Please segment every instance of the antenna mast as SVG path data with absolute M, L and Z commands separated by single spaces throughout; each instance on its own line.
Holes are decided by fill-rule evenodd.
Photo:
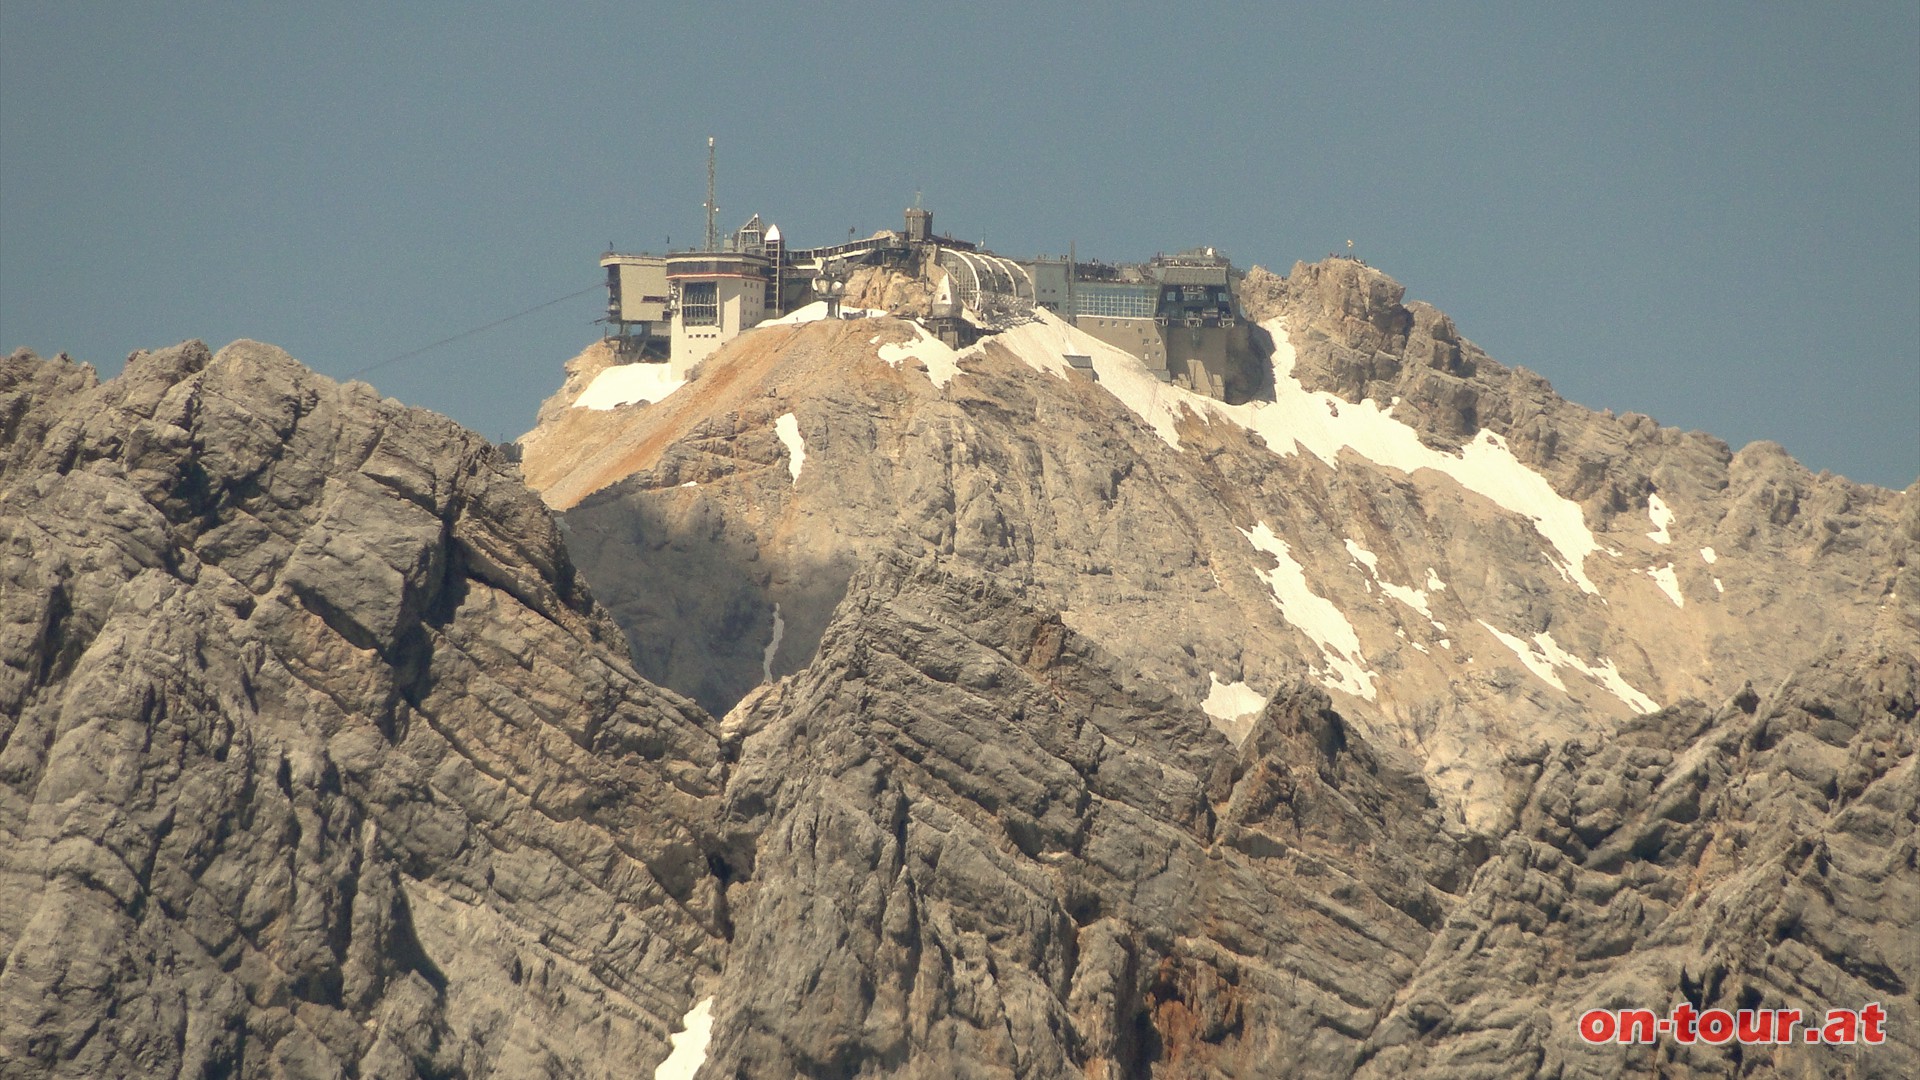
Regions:
M 707 214 L 705 251 L 713 251 L 717 249 L 716 217 L 718 209 L 715 199 L 716 176 L 715 163 L 715 139 L 709 136 L 708 144 L 709 152 L 707 186 L 707 197 L 704 207 Z

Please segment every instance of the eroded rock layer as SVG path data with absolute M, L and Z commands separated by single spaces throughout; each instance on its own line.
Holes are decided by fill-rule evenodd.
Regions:
M 133 357 L 121 378 L 96 386 L 90 368 L 14 355 L 0 369 L 0 517 L 5 582 L 0 588 L 0 1059 L 11 1076 L 629 1076 L 660 1059 L 695 982 L 719 967 L 722 910 L 707 867 L 705 827 L 723 782 L 713 721 L 696 707 L 635 677 L 618 631 L 587 595 L 549 518 L 489 444 L 445 420 L 315 376 L 275 349 L 243 341 L 212 356 L 198 343 Z
M 1825 1074 L 1899 1075 L 1915 1061 L 1912 1021 L 1883 1049 L 1583 1045 L 1573 1023 L 1587 1007 L 1884 1007 L 1915 1017 L 1914 704 L 1920 500 L 1805 470 L 1767 443 L 1745 448 L 1562 402 L 1537 375 L 1499 365 L 1389 278 L 1348 259 L 1249 277 L 1245 294 L 1273 370 L 1265 400 L 1231 407 L 1155 383 L 1127 358 L 1047 316 L 954 353 L 905 320 L 877 318 L 773 327 L 742 336 L 661 401 L 607 410 L 569 408 L 563 391 L 526 440 L 528 477 L 564 515 L 571 547 L 629 636 L 640 671 L 728 715 L 727 871 L 735 920 L 713 1046 L 719 1075 L 1091 1076 Z
M 1920 499 L 1808 473 L 1781 453 L 1579 409 L 1525 371 L 1501 367 L 1383 274 L 1337 259 L 1246 281 L 1272 383 L 1260 400 L 1228 406 L 1159 384 L 1129 359 L 1046 315 L 956 353 L 897 317 L 793 323 L 746 333 L 692 374 L 592 390 L 622 367 L 603 349 L 582 355 L 524 443 L 525 465 L 442 419 L 315 376 L 275 349 L 249 342 L 139 354 L 108 384 L 80 365 L 16 354 L 0 367 L 0 1073 L 25 1076 L 518 1077 L 711 1077 L 1904 1076 L 1920 1073 L 1919 590 Z M 1585 1045 L 1574 1026 L 1582 1010 L 1884 1007 L 1885 1046 Z

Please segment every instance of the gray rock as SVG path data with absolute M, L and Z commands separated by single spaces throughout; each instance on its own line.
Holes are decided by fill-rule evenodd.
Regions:
M 442 419 L 312 375 L 275 349 L 242 341 L 212 356 L 198 343 L 133 358 L 121 378 L 97 386 L 88 369 L 18 354 L 0 365 L 0 553 L 0 717 L 0 1058 L 10 1076 L 628 1076 L 660 1059 L 694 986 L 719 968 L 725 910 L 706 863 L 707 827 L 723 781 L 713 721 L 694 706 L 635 677 L 618 631 L 587 595 L 548 516 L 486 442 Z
M 1916 738 L 1920 500 L 1806 472 L 1771 445 L 1744 448 L 1566 404 L 1527 371 L 1502 367 L 1383 274 L 1342 260 L 1247 278 L 1246 298 L 1318 410 L 1385 409 L 1442 453 L 1495 436 L 1581 514 L 1602 548 L 1586 561 L 1599 596 L 1564 578 L 1538 525 L 1428 468 L 1405 474 L 1346 448 L 1328 462 L 1199 407 L 1179 415 L 1175 447 L 1096 381 L 1042 371 L 991 338 L 944 388 L 879 349 L 918 335 L 896 319 L 768 328 L 734 341 L 666 402 L 598 414 L 568 406 L 607 355 L 585 354 L 526 442 L 526 473 L 566 515 L 556 521 L 494 447 L 440 418 L 329 382 L 255 342 L 138 354 L 118 380 L 18 353 L 0 366 L 0 1074 L 41 1076 L 648 1076 L 695 1001 L 714 999 L 704 1077 L 1820 1076 L 1920 1073 Z M 1581 1009 L 1884 1005 L 1892 1039 L 1880 1047 L 1587 1047 L 1572 1028 Z M 791 412 L 808 450 L 796 479 L 774 420 Z M 1223 682 L 1265 702 L 1216 717 Z M 1654 495 L 1675 512 L 1666 540 L 1648 535 Z M 1355 643 L 1333 650 L 1314 622 L 1345 622 Z M 1666 704 L 1639 715 L 1611 678 Z M 1336 659 L 1365 670 L 1371 694 L 1335 676 Z M 1284 560 L 1248 540 L 1258 524 L 1287 546 Z
M 721 1076 L 1057 1076 L 1274 1076 L 1354 1062 L 1375 1019 L 1419 963 L 1451 890 L 1467 882 L 1464 838 L 1450 831 L 1414 767 L 1390 761 L 1352 734 L 1321 692 L 1305 687 L 1272 703 L 1239 750 L 1187 707 L 1116 669 L 1113 657 L 985 578 L 933 566 L 880 562 L 856 575 L 811 667 L 752 700 L 730 721 L 740 758 L 727 792 L 727 826 L 737 838 L 736 931 L 723 972 L 713 1069 Z

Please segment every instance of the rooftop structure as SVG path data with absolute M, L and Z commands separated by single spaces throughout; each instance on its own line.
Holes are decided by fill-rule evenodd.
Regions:
M 1076 258 L 1036 259 L 1021 263 L 1035 283 L 1036 302 L 1061 314 L 1083 331 L 1140 358 L 1159 378 L 1226 400 L 1233 370 L 1240 365 L 1235 354 L 1246 351 L 1245 330 L 1239 327 L 1235 273 L 1229 260 L 1208 247 L 1132 265 L 1079 262 Z
M 918 318 L 943 339 L 957 345 L 1031 317 L 1036 306 L 1053 310 L 1086 332 L 1139 358 L 1160 378 L 1227 401 L 1247 395 L 1248 339 L 1237 312 L 1237 271 L 1213 248 L 1199 248 L 1137 264 L 1111 264 L 1067 258 L 1009 259 L 970 242 L 933 234 L 933 212 L 917 204 L 904 212 L 904 229 L 814 248 L 788 248 L 779 228 L 756 214 L 723 241 L 713 231 L 714 200 L 711 140 L 709 145 L 708 242 L 703 250 L 654 255 L 607 252 L 600 261 L 607 271 L 609 340 L 619 344 L 624 359 L 669 362 L 672 374 L 681 376 L 739 334 L 816 297 L 837 300 L 852 274 L 863 267 L 877 267 L 926 282 L 931 300 L 904 314 Z

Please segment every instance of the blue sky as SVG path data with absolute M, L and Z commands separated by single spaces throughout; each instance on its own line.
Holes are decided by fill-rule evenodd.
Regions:
M 337 377 L 595 284 L 599 251 L 685 245 L 702 231 L 706 136 L 718 137 L 723 228 L 760 211 L 802 245 L 892 226 L 921 189 L 937 227 L 1015 256 L 1066 249 L 1118 261 L 1205 243 L 1279 271 L 1355 241 L 1357 252 L 1445 311 L 1499 361 L 1540 371 L 1569 399 L 1745 442 L 1774 439 L 1811 467 L 1900 488 L 1920 475 L 1920 5 L 1905 3 L 1620 5 L 902 4 L 57 4 L 0 2 L 0 349 L 62 350 L 114 373 L 131 349 L 249 337 L 275 343 Z M 448 413 L 494 439 L 523 432 L 566 361 L 597 335 L 592 293 L 371 373 L 383 393 Z

